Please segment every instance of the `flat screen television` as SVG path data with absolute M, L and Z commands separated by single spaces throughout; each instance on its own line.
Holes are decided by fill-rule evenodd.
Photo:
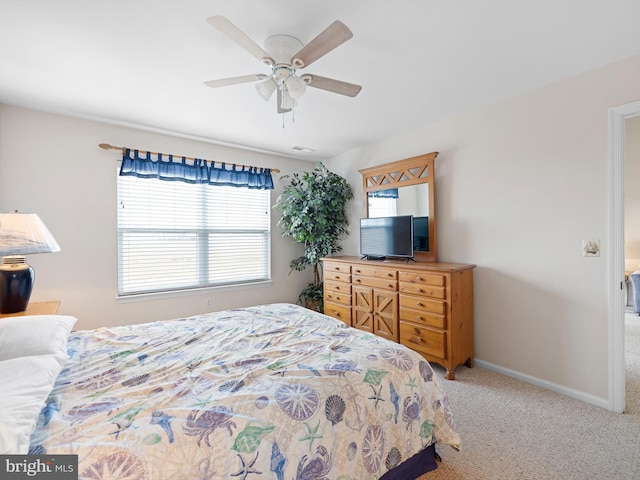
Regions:
M 414 251 L 423 252 L 429 252 L 429 217 L 426 216 L 420 217 L 413 216 L 413 247 Z
M 371 259 L 380 259 L 386 257 L 413 258 L 413 216 L 409 215 L 400 216 L 371 218 L 362 218 L 360 221 L 360 252 L 362 256 Z

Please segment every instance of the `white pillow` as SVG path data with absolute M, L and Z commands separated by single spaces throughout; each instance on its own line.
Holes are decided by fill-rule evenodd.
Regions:
M 66 348 L 68 335 L 77 320 L 75 317 L 58 315 L 36 315 L 30 316 L 7 317 L 0 319 L 0 361 L 18 357 L 38 355 L 54 354 L 58 356 L 61 362 L 65 363 L 67 358 Z
M 14 433 L 2 422 L 0 422 L 0 455 L 16 454 L 18 451 L 18 444 L 17 439 Z
M 0 361 L 0 379 L 2 379 L 2 389 L 0 395 L 0 422 L 10 433 L 7 445 L 2 446 L 0 453 L 11 454 L 27 454 L 29 446 L 30 437 L 35 427 L 40 414 L 62 368 L 62 364 L 57 356 L 53 354 L 21 357 Z

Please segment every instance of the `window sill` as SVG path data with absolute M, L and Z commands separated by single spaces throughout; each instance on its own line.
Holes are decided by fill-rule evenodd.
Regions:
M 122 296 L 116 296 L 117 303 L 133 303 L 137 302 L 161 299 L 210 294 L 222 293 L 226 291 L 245 290 L 268 287 L 272 286 L 272 280 L 268 280 L 250 283 L 201 288 L 180 290 L 164 292 L 145 293 Z

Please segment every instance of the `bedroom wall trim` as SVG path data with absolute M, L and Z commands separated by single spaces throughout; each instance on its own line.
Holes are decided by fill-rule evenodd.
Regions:
M 610 108 L 608 112 L 609 139 L 608 146 L 609 168 L 609 241 L 611 246 L 609 257 L 609 290 L 608 294 L 609 302 L 609 400 L 606 408 L 618 413 L 624 413 L 626 389 L 624 347 L 624 288 L 620 287 L 624 285 L 624 156 L 625 134 L 625 119 L 640 115 L 640 101 L 626 104 Z
M 601 408 L 609 409 L 609 400 L 564 386 L 513 370 L 488 362 L 476 359 L 475 365 L 504 375 L 551 391 Z

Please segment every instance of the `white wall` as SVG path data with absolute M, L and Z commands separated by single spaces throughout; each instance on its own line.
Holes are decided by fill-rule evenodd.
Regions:
M 629 118 L 625 122 L 625 194 L 624 198 L 625 206 L 625 271 L 635 271 L 640 270 L 640 148 L 640 116 Z
M 272 204 L 284 185 L 280 175 L 311 169 L 313 164 L 281 157 L 251 152 L 118 126 L 24 109 L 0 104 L 0 211 L 18 211 L 38 213 L 60 245 L 61 253 L 29 256 L 27 260 L 35 269 L 36 279 L 31 301 L 58 299 L 62 301 L 59 313 L 79 317 L 77 328 L 83 329 L 187 316 L 205 312 L 205 299 L 210 298 L 216 310 L 280 301 L 295 302 L 300 291 L 311 278 L 311 272 L 289 274 L 289 261 L 301 254 L 301 248 L 281 236 L 281 230 L 277 225 L 278 213 L 272 212 L 272 286 L 252 289 L 208 291 L 193 295 L 120 304 L 116 301 L 117 287 L 116 184 L 116 166 L 120 152 L 100 150 L 98 144 L 103 143 L 236 163 L 279 168 L 282 173 L 273 175 L 276 188 L 272 193 Z
M 640 55 L 621 62 L 435 123 L 336 157 L 325 163 L 334 171 L 345 176 L 355 188 L 356 201 L 351 216 L 352 235 L 345 241 L 345 254 L 358 254 L 357 219 L 365 213 L 359 169 L 434 151 L 441 152 L 435 162 L 438 260 L 476 264 L 474 278 L 475 358 L 489 364 L 602 403 L 608 398 L 608 232 L 608 108 L 640 99 Z M 598 258 L 582 257 L 582 240 L 600 239 L 602 255 Z

